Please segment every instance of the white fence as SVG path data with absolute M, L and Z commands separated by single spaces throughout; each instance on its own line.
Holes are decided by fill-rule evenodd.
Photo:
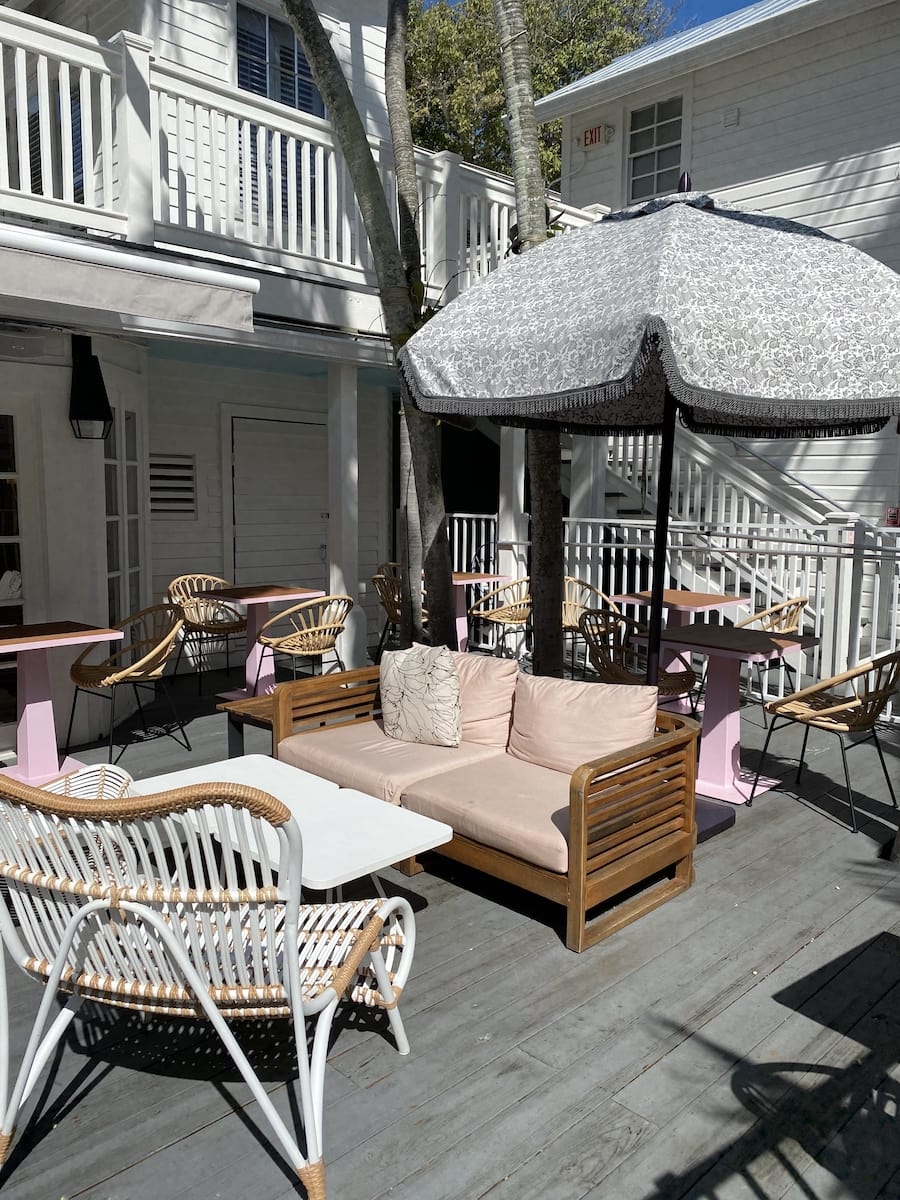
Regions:
M 858 520 L 848 520 L 835 515 L 826 524 L 814 526 L 761 525 L 739 530 L 674 521 L 670 527 L 667 560 L 670 586 L 745 597 L 745 605 L 729 609 L 729 619 L 737 619 L 793 596 L 808 595 L 803 630 L 820 638 L 818 647 L 807 657 L 806 671 L 815 676 L 828 676 L 877 653 L 900 648 L 900 536 L 890 530 L 875 530 Z M 564 522 L 564 572 L 596 585 L 609 596 L 650 587 L 655 522 L 643 520 L 568 520 Z M 497 528 L 493 515 L 458 514 L 451 517 L 451 542 L 456 570 L 474 569 L 466 555 L 471 544 L 481 545 L 486 531 Z M 528 544 L 516 546 L 516 560 L 523 575 L 528 571 Z M 773 670 L 765 674 L 776 695 L 784 683 Z M 895 701 L 887 715 L 900 720 L 900 702 Z M 707 619 L 722 619 L 714 610 Z
M 328 122 L 151 57 L 152 43 L 132 33 L 121 33 L 108 43 L 5 7 L 0 10 L 0 209 L 55 224 L 127 236 L 135 244 L 173 243 L 298 269 L 326 272 L 330 278 L 376 284 L 367 241 L 346 167 Z M 511 180 L 463 163 L 456 155 L 417 151 L 421 201 L 418 215 L 429 300 L 441 301 L 496 267 L 507 253 L 516 200 Z M 396 208 L 396 191 L 389 146 L 371 143 L 386 192 Z M 552 215 L 561 229 L 588 223 L 594 216 L 555 202 Z

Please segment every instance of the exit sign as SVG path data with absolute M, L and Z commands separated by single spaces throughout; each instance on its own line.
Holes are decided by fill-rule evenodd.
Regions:
M 585 129 L 582 136 L 582 146 L 585 148 L 604 144 L 604 127 L 602 124 Z

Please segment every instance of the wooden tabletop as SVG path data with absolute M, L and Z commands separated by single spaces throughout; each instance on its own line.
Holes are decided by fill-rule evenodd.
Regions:
M 803 635 L 777 634 L 755 629 L 739 628 L 726 625 L 713 625 L 701 622 L 693 623 L 663 631 L 661 638 L 663 645 L 679 649 L 693 649 L 727 657 L 735 657 L 754 661 L 774 658 L 792 650 L 814 647 L 819 643 L 818 637 Z
M 308 598 L 317 598 L 325 595 L 321 589 L 270 584 L 258 584 L 219 588 L 198 594 L 215 598 L 221 598 L 244 602 L 265 601 L 271 599 Z
M 743 597 L 691 591 L 683 589 L 663 589 L 663 605 L 674 609 L 690 611 L 700 611 L 738 604 L 745 602 Z M 644 604 L 649 604 L 652 596 L 650 589 L 611 596 L 615 602 Z
M 509 576 L 490 573 L 476 572 L 452 572 L 452 581 L 454 585 L 469 584 L 506 580 Z
M 79 644 L 93 641 L 116 640 L 124 638 L 124 634 L 121 630 L 96 626 L 72 621 L 59 621 L 43 623 L 30 623 L 0 627 L 0 648 L 9 651 L 59 644 Z

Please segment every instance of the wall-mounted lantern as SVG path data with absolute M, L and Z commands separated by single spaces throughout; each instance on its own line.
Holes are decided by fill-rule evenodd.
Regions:
M 83 439 L 104 440 L 112 428 L 113 416 L 98 357 L 92 353 L 91 339 L 87 336 L 73 334 L 71 339 L 72 347 L 72 370 L 69 412 L 69 419 L 76 438 Z

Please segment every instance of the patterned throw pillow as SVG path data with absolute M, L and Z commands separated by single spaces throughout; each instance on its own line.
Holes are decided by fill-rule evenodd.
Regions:
M 412 645 L 409 649 L 384 653 L 380 669 L 380 685 L 383 727 L 388 736 L 403 741 L 442 746 L 457 747 L 461 739 L 461 716 L 459 680 L 451 650 L 443 646 Z

